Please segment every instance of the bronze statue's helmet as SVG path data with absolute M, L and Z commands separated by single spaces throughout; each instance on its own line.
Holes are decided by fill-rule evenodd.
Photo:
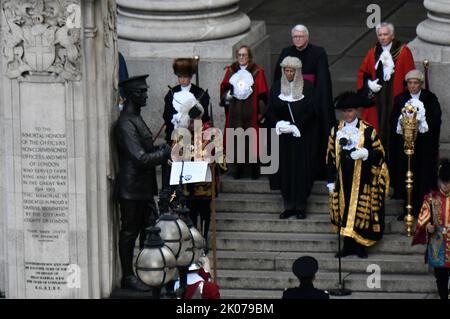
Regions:
M 119 87 L 123 88 L 123 89 L 125 93 L 125 97 L 129 97 L 130 96 L 132 92 L 138 91 L 144 89 L 148 89 L 148 86 L 146 82 L 146 78 L 150 75 L 147 74 L 143 75 L 134 76 L 122 81 L 119 83 Z

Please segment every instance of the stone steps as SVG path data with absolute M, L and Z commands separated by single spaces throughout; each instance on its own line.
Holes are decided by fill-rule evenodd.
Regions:
M 217 227 L 218 231 L 233 231 L 250 232 L 254 231 L 265 232 L 307 233 L 331 233 L 331 227 L 330 219 L 328 214 L 312 214 L 303 220 L 298 220 L 294 217 L 282 220 L 278 218 L 279 213 L 244 212 L 238 219 L 235 212 L 217 212 Z M 393 216 L 388 216 L 385 221 L 385 233 L 404 233 L 404 222 L 398 222 Z
M 221 181 L 221 191 L 224 193 L 234 193 L 257 194 L 255 193 L 264 194 L 279 194 L 279 190 L 271 190 L 269 184 L 268 177 L 262 175 L 259 179 L 255 180 L 249 179 L 243 179 L 235 180 L 229 175 L 224 175 L 220 177 Z M 326 187 L 326 181 L 315 181 L 311 193 L 312 194 L 328 195 L 328 190 Z
M 397 274 L 381 274 L 380 288 L 370 288 L 367 283 L 370 278 L 368 280 L 369 273 L 364 274 L 360 273 L 351 273 L 345 280 L 345 287 L 356 292 L 370 292 L 385 291 L 397 293 L 432 293 L 436 290 L 434 277 L 430 276 Z M 288 287 L 294 287 L 298 285 L 298 279 L 290 272 L 277 271 L 275 274 L 273 271 L 251 270 L 221 270 L 219 276 L 219 286 L 223 289 L 253 289 L 258 289 L 263 290 L 268 289 L 275 290 L 282 290 Z M 320 289 L 324 289 L 329 290 L 337 287 L 338 279 L 338 273 L 319 270 L 316 275 L 315 286 Z
M 299 221 L 293 217 L 287 220 L 280 220 L 278 216 L 284 210 L 281 196 L 278 191 L 271 191 L 266 177 L 256 180 L 234 180 L 228 176 L 223 176 L 221 180 L 221 192 L 217 200 L 217 248 L 218 277 L 222 298 L 253 299 L 280 299 L 285 287 L 294 287 L 298 285 L 298 280 L 291 271 L 292 263 L 301 255 L 313 255 L 319 262 L 319 270 L 315 284 L 317 288 L 330 289 L 336 288 L 338 280 L 338 259 L 334 258 L 337 248 L 337 235 L 332 233 L 329 218 L 329 198 L 324 182 L 315 182 L 307 207 L 307 218 Z M 423 261 L 424 246 L 411 247 L 411 238 L 405 236 L 404 223 L 396 221 L 396 217 L 402 210 L 402 201 L 386 200 L 386 224 L 384 238 L 369 250 L 369 259 L 361 259 L 355 256 L 349 256 L 342 259 L 342 276 L 350 275 L 345 279 L 346 287 L 354 291 L 351 296 L 341 298 L 364 299 L 433 299 L 437 298 L 434 277 Z M 367 278 L 374 271 L 366 272 L 370 264 L 379 265 L 381 273 L 381 289 L 370 289 L 367 285 Z
M 222 231 L 217 233 L 217 247 L 222 250 L 249 251 L 264 251 L 287 252 L 297 252 L 301 253 L 322 252 L 335 253 L 337 250 L 337 235 L 333 234 L 301 233 L 303 234 L 276 232 L 278 233 L 254 232 L 226 232 Z M 369 253 L 375 253 L 379 252 L 390 253 L 395 253 L 404 255 L 411 254 L 422 254 L 425 248 L 421 246 L 411 247 L 411 238 L 398 234 L 386 234 L 380 242 L 371 247 Z
M 352 295 L 343 297 L 330 296 L 330 299 L 435 299 L 438 297 L 432 293 L 397 293 L 375 292 L 352 292 Z M 284 290 L 268 290 L 234 289 L 221 289 L 220 291 L 222 299 L 280 299 Z
M 234 212 L 240 214 L 245 212 L 271 213 L 275 212 L 279 215 L 284 209 L 281 194 L 273 193 L 262 194 L 258 193 L 221 193 L 216 202 L 216 210 L 222 212 Z M 329 197 L 326 195 L 322 195 L 312 194 L 308 199 L 306 210 L 307 214 L 329 214 Z M 401 200 L 389 200 L 386 201 L 386 215 L 396 216 L 402 211 Z
M 218 271 L 225 270 L 242 270 L 255 269 L 273 271 L 291 271 L 293 262 L 302 254 L 297 252 L 265 252 L 243 251 L 224 251 L 222 250 L 218 252 Z M 364 273 L 367 269 L 368 265 L 375 264 L 379 266 L 382 274 L 387 273 L 420 274 L 429 274 L 429 267 L 423 263 L 423 254 L 402 255 L 381 253 L 370 254 L 368 259 L 361 259 L 356 256 L 349 256 L 341 259 L 342 272 Z M 309 254 L 317 259 L 321 270 L 326 271 L 336 271 L 338 268 L 338 259 L 334 257 L 334 253 L 323 253 L 313 252 Z

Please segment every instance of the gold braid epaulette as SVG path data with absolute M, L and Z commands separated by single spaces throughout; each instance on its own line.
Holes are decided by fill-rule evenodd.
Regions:
M 400 47 L 395 50 L 392 55 L 392 57 L 394 61 L 397 60 L 397 59 L 401 53 L 402 49 L 403 49 L 404 45 L 400 45 Z

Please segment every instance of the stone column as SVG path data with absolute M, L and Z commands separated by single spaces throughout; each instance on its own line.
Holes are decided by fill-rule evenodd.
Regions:
M 441 141 L 441 156 L 450 156 L 450 128 L 444 123 L 450 116 L 450 91 L 448 90 L 450 69 L 450 3 L 446 0 L 425 0 L 424 5 L 428 12 L 428 19 L 420 23 L 416 28 L 417 38 L 408 44 L 411 49 L 418 68 L 423 70 L 422 62 L 426 59 L 430 61 L 429 74 L 429 82 L 431 91 L 436 94 L 440 102 L 442 110 Z
M 200 58 L 199 75 L 199 83 L 202 88 L 208 89 L 211 97 L 215 122 L 216 126 L 223 127 L 224 121 L 224 110 L 218 106 L 219 100 L 219 86 L 224 74 L 224 67 L 232 62 L 234 58 L 234 52 L 241 44 L 247 44 L 253 49 L 255 62 L 261 65 L 266 71 L 267 78 L 270 79 L 270 54 L 268 36 L 266 35 L 265 24 L 261 21 L 253 22 L 243 13 L 239 11 L 239 0 L 168 0 L 164 1 L 152 0 L 118 0 L 118 20 L 119 50 L 124 54 L 129 70 L 130 76 L 149 72 L 149 107 L 144 110 L 143 114 L 152 131 L 156 134 L 162 124 L 163 99 L 168 90 L 167 85 L 173 86 L 178 83 L 172 69 L 172 62 L 175 57 L 193 57 L 197 54 Z
M 113 227 L 114 213 L 108 176 L 113 175 L 110 152 L 110 126 L 117 113 L 112 111 L 117 95 L 117 52 L 116 5 L 114 0 L 99 1 L 91 0 L 55 0 L 19 1 L 7 0 L 1 3 L 2 52 L 0 56 L 0 146 L 0 290 L 5 292 L 7 298 L 93 298 L 108 297 L 113 285 L 115 252 Z

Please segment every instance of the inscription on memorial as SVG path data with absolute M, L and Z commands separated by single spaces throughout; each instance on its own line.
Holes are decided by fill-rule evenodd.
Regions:
M 66 284 L 67 268 L 69 261 L 69 205 L 68 140 L 66 131 L 65 90 L 64 85 L 57 83 L 47 85 L 52 87 L 52 98 L 48 99 L 44 90 L 40 91 L 35 89 L 29 92 L 30 85 L 23 83 L 21 89 L 22 97 L 20 141 L 21 171 L 19 175 L 21 179 L 22 191 L 21 195 L 23 216 L 25 256 L 24 262 L 26 291 L 27 297 L 65 297 L 69 295 Z M 41 102 L 51 100 L 52 103 Z
M 55 224 L 68 224 L 67 166 L 67 143 L 65 134 L 53 133 L 50 127 L 36 127 L 34 132 L 22 132 L 21 140 L 22 164 L 23 204 L 25 221 L 30 223 Z M 32 236 L 39 241 L 52 241 L 58 238 L 62 231 L 57 229 L 52 231 L 40 231 L 34 230 Z

